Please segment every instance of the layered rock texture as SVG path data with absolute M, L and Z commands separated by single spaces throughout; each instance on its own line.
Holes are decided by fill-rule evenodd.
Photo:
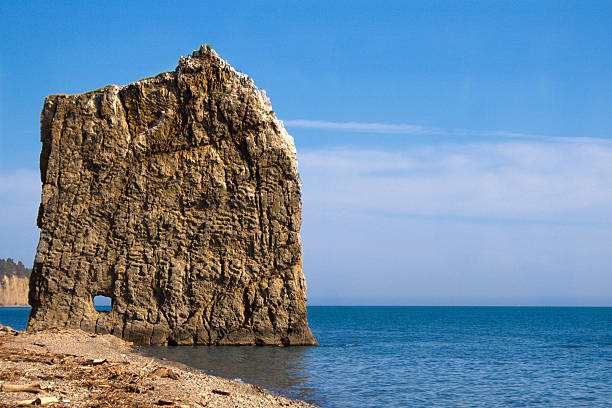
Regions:
M 28 330 L 56 327 L 80 328 L 95 333 L 110 333 L 140 344 L 245 344 L 308 345 L 317 343 L 307 324 L 305 282 L 301 268 L 301 188 L 293 139 L 276 118 L 268 99 L 246 75 L 236 72 L 207 45 L 185 58 L 181 58 L 176 70 L 120 87 L 113 85 L 79 95 L 53 95 L 46 98 L 41 116 L 41 156 L 42 200 L 37 221 L 41 232 L 30 283 L 29 300 L 32 306 Z M 111 312 L 96 312 L 91 299 L 98 295 L 112 298 Z

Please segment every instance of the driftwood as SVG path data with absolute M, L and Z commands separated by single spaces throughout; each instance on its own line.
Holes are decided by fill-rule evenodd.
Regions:
M 230 394 L 230 392 L 220 390 L 212 389 L 211 392 L 217 394 L 227 396 L 231 395 Z
M 164 406 L 172 406 L 176 408 L 190 408 L 190 405 L 184 404 L 180 404 L 175 401 L 172 401 L 160 399 L 157 403 L 157 405 Z
M 39 397 L 35 399 L 29 400 L 23 400 L 16 403 L 19 405 L 44 405 L 52 403 L 59 402 L 58 398 L 56 397 L 50 396 L 52 397 Z
M 49 396 L 51 397 L 39 397 L 34 400 L 33 405 L 45 405 L 50 403 L 59 402 L 58 398 L 53 396 Z
M 21 392 L 38 393 L 45 392 L 40 386 L 39 384 L 31 385 L 26 385 L 6 384 L 0 384 L 0 391 L 5 392 Z
M 87 365 L 95 366 L 104 364 L 108 362 L 107 359 L 92 359 L 88 360 L 84 363 Z

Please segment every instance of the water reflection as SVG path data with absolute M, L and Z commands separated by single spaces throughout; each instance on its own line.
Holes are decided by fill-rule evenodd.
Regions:
M 269 391 L 294 398 L 313 402 L 315 390 L 311 387 L 306 386 L 310 379 L 308 372 L 308 357 L 315 347 L 291 347 L 225 346 L 180 346 L 176 347 L 138 346 L 135 350 L 147 356 L 166 359 L 179 362 L 215 375 L 231 379 L 237 379 L 262 386 Z

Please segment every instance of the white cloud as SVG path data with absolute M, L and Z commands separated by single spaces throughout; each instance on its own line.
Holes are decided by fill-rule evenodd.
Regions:
M 310 304 L 489 305 L 612 305 L 609 290 L 612 284 L 610 243 L 612 238 L 612 145 L 511 141 L 500 143 L 448 144 L 403 148 L 399 150 L 364 149 L 302 150 L 298 152 L 303 183 L 304 219 L 302 230 L 304 253 L 304 272 L 307 278 Z
M 398 151 L 370 150 L 304 150 L 299 153 L 305 200 L 322 205 L 406 215 L 542 221 L 551 222 L 612 222 L 612 146 L 588 144 L 578 145 L 571 143 L 504 142 L 496 143 L 452 144 L 404 148 Z

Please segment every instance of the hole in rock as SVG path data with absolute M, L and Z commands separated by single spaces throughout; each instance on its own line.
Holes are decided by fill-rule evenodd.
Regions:
M 110 312 L 112 307 L 112 301 L 110 297 L 99 295 L 93 297 L 93 301 L 94 307 L 97 311 L 102 312 Z

